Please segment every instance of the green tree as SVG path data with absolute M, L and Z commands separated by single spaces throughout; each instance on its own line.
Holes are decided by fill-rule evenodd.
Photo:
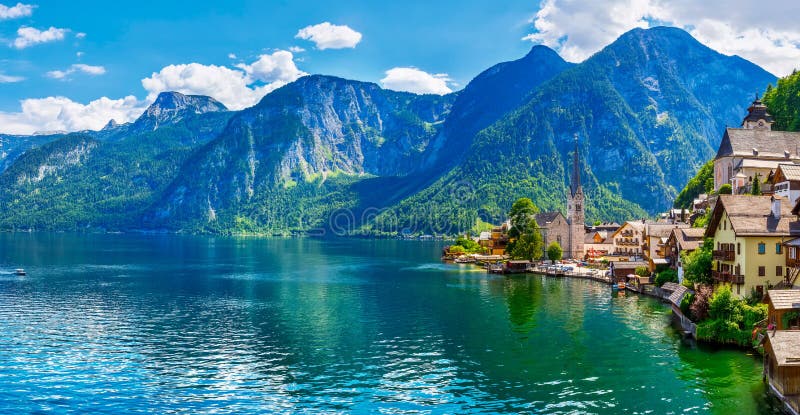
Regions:
M 543 250 L 543 239 L 537 223 L 535 217 L 539 210 L 529 198 L 519 198 L 512 206 L 508 214 L 511 225 L 509 232 L 509 238 L 515 239 L 508 245 L 508 251 L 511 256 L 515 258 L 532 260 L 541 258 Z
M 713 189 L 713 160 L 710 160 L 702 166 L 694 177 L 689 180 L 684 188 L 675 200 L 674 207 L 677 208 L 690 208 L 693 201 L 697 196 L 703 193 L 710 193 Z
M 457 254 L 462 254 L 466 253 L 466 249 L 463 246 L 459 245 L 451 245 L 449 249 L 449 253 L 459 255 Z
M 800 131 L 800 73 L 795 70 L 792 74 L 784 78 L 779 79 L 776 87 L 768 86 L 767 90 L 764 95 L 763 100 L 773 118 L 774 122 L 772 129 L 783 131 Z
M 557 241 L 553 241 L 548 245 L 547 250 L 547 257 L 552 261 L 557 261 L 561 259 L 563 254 L 562 248 Z
M 732 194 L 732 187 L 731 185 L 726 183 L 726 184 L 721 185 L 719 191 L 718 189 L 718 194 L 722 195 L 723 194 Z
M 481 252 L 482 248 L 479 243 L 476 242 L 470 238 L 459 236 L 456 240 L 454 245 L 461 247 L 466 251 L 464 252 L 472 253 Z
M 650 276 L 650 272 L 648 268 L 644 266 L 640 266 L 635 268 L 634 273 L 639 276 L 644 277 Z
M 760 180 L 760 176 L 757 172 L 753 178 L 752 183 L 751 194 L 754 195 L 760 196 L 762 194 L 761 189 Z
M 713 238 L 706 238 L 701 245 L 701 247 L 688 254 L 682 253 L 682 261 L 684 265 L 684 274 L 686 279 L 692 283 L 705 284 L 711 284 L 713 281 L 711 277 L 712 254 Z
M 678 278 L 676 270 L 671 269 L 667 269 L 662 271 L 657 274 L 655 282 L 658 287 L 663 286 L 664 283 L 669 282 L 678 282 Z

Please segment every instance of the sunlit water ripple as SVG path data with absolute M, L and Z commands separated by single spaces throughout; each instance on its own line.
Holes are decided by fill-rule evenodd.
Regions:
M 111 413 L 468 413 L 607 414 L 776 413 L 776 403 L 765 395 L 758 360 L 738 350 L 714 350 L 683 342 L 669 326 L 669 308 L 653 300 L 630 295 L 617 295 L 596 282 L 530 276 L 494 277 L 464 265 L 444 265 L 437 261 L 440 244 L 415 242 L 346 240 L 331 241 L 238 239 L 162 236 L 0 234 L 0 413 L 74 412 Z M 10 271 L 21 265 L 30 275 L 18 278 Z

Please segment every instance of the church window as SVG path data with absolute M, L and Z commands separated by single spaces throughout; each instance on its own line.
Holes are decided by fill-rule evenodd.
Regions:
M 577 211 L 581 211 L 581 206 L 580 204 L 576 204 L 576 209 Z

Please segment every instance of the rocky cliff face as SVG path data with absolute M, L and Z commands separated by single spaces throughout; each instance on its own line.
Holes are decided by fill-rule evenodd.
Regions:
M 762 90 L 776 78 L 744 59 L 718 54 L 679 29 L 658 28 L 631 31 L 581 64 L 568 64 L 546 47 L 535 47 L 522 59 L 497 65 L 480 74 L 463 91 L 445 96 L 419 95 L 383 90 L 378 85 L 326 76 L 306 76 L 269 94 L 255 107 L 232 113 L 211 98 L 165 93 L 135 122 L 87 134 L 98 143 L 77 163 L 56 157 L 60 147 L 41 147 L 33 158 L 18 157 L 33 147 L 20 138 L 5 139 L 5 160 L 14 160 L 13 170 L 31 172 L 21 184 L 14 173 L 0 171 L 0 208 L 21 213 L 0 219 L 0 227 L 13 227 L 22 222 L 33 227 L 67 228 L 87 225 L 118 229 L 142 228 L 216 232 L 275 231 L 321 229 L 378 234 L 402 232 L 455 233 L 472 228 L 478 220 L 498 222 L 517 197 L 531 197 L 542 210 L 563 210 L 575 133 L 580 139 L 581 172 L 587 197 L 587 219 L 622 220 L 657 212 L 670 206 L 676 190 L 714 153 L 725 125 L 738 125 L 753 92 Z M 56 174 L 45 174 L 36 182 L 43 160 L 61 160 Z

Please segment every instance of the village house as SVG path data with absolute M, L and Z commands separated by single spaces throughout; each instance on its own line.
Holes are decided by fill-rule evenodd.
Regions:
M 687 255 L 699 248 L 703 241 L 703 237 L 705 232 L 705 228 L 674 228 L 667 239 L 666 248 L 666 257 L 668 265 L 673 269 L 677 271 L 679 282 L 682 282 L 684 273 L 681 255 Z
M 484 250 L 487 255 L 505 255 L 506 248 L 509 242 L 508 231 L 510 227 L 510 223 L 508 221 L 499 226 L 494 228 L 490 231 L 481 232 L 480 234 L 478 244 L 485 249 Z
M 667 243 L 669 237 L 674 229 L 688 228 L 689 224 L 679 223 L 646 223 L 643 234 L 643 243 L 642 247 L 644 259 L 648 264 L 648 268 L 651 272 L 655 272 L 658 267 L 669 267 Z
M 618 229 L 611 236 L 613 248 L 611 254 L 615 256 L 628 257 L 641 257 L 643 254 L 642 247 L 646 222 L 643 220 L 639 221 L 627 221 Z
M 800 157 L 797 152 L 800 148 L 800 132 L 771 131 L 771 127 L 773 122 L 772 118 L 766 111 L 766 107 L 757 97 L 748 110 L 748 114 L 743 121 L 741 128 L 726 128 L 721 143 L 714 161 L 714 189 L 718 190 L 724 184 L 731 184 L 734 194 L 746 193 L 750 192 L 750 182 L 755 177 L 759 177 L 762 182 L 769 177 L 770 173 L 775 172 L 781 163 L 800 163 Z M 766 184 L 761 190 L 770 191 L 771 184 Z
M 800 330 L 775 330 L 766 332 L 764 344 L 764 371 L 771 390 L 780 399 L 796 414 L 800 411 Z
M 713 250 L 712 275 L 716 282 L 733 284 L 733 293 L 740 298 L 747 297 L 753 290 L 761 296 L 770 288 L 783 281 L 787 271 L 783 245 L 790 238 L 790 222 L 794 221 L 790 207 L 785 199 L 770 196 L 720 195 L 712 213 L 704 237 L 713 238 Z
M 791 206 L 795 206 L 800 196 L 800 165 L 789 163 L 780 163 L 771 178 L 772 190 L 774 195 L 786 198 Z

